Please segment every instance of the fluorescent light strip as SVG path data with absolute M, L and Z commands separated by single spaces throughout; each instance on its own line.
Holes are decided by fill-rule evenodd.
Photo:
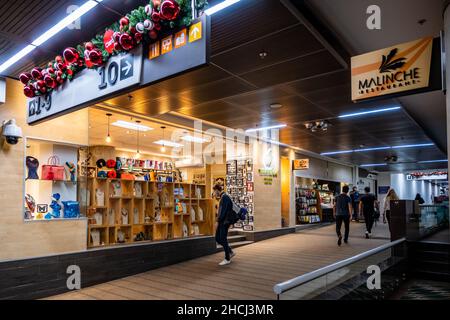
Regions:
M 89 0 L 80 7 L 59 22 L 39 37 L 31 43 L 32 45 L 39 46 L 41 45 L 61 31 L 78 19 L 85 14 L 98 5 L 102 0 L 92 1 L 94 0 Z
M 167 147 L 171 147 L 175 148 L 179 147 L 183 147 L 183 144 L 180 144 L 172 141 L 166 140 L 158 140 L 153 143 Z
M 250 133 L 255 132 L 268 130 L 275 129 L 279 129 L 287 127 L 287 125 L 285 124 L 279 124 L 281 125 L 277 125 L 271 126 L 258 128 L 248 129 L 247 128 L 246 133 Z
M 149 130 L 154 130 L 153 128 L 143 125 L 138 124 L 136 123 L 128 122 L 121 120 L 119 120 L 115 122 L 110 125 L 123 128 L 137 131 L 138 130 L 144 132 L 151 131 Z
M 423 144 L 404 145 L 389 147 L 379 147 L 360 149 L 350 150 L 338 151 L 321 153 L 322 156 L 352 153 L 365 152 L 381 150 L 397 149 L 408 148 L 414 148 L 425 147 L 434 146 L 434 144 L 432 143 L 425 143 Z
M 164 158 L 179 159 L 183 158 L 184 157 L 180 157 L 171 155 L 163 154 L 140 150 L 139 153 L 142 155 L 149 155 L 156 156 Z M 124 152 L 134 154 L 136 153 L 136 150 L 124 148 L 116 148 L 115 150 L 120 152 Z
M 417 162 L 420 164 L 433 163 L 444 163 L 449 161 L 447 160 L 430 160 L 426 161 L 421 161 Z
M 205 9 L 205 14 L 208 15 L 212 15 L 217 12 L 222 10 L 240 1 L 241 0 L 226 0 L 222 2 L 206 10 Z
M 379 109 L 369 111 L 354 113 L 341 115 L 337 117 L 339 118 L 344 118 L 355 117 L 365 115 L 378 113 L 392 111 L 401 109 L 401 107 L 400 107 L 396 106 L 398 107 L 394 107 Z
M 36 47 L 41 45 L 61 31 L 75 21 L 98 5 L 98 4 L 104 0 L 89 0 L 79 8 L 63 19 L 55 25 L 32 42 L 32 44 L 27 46 L 2 64 L 0 66 L 0 73 L 5 71 L 20 60 L 33 51 Z
M 12 57 L 3 63 L 0 67 L 0 73 L 4 72 L 6 70 L 24 57 L 34 50 L 36 47 L 32 45 L 29 45 L 17 53 Z
M 204 143 L 208 141 L 208 140 L 203 138 L 189 135 L 185 135 L 187 136 L 183 136 L 181 139 L 188 142 L 200 143 Z
M 393 149 L 410 148 L 423 147 L 434 146 L 434 144 L 432 143 L 426 143 L 424 144 L 419 144 L 407 145 L 395 146 L 391 148 Z
M 379 164 L 364 164 L 359 166 L 362 167 L 374 167 L 383 166 L 387 166 L 387 164 L 385 163 L 381 163 Z

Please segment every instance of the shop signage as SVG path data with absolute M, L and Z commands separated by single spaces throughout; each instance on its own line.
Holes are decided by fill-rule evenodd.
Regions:
M 446 171 L 417 171 L 419 172 L 414 172 L 407 174 L 406 175 L 406 179 L 407 181 L 418 180 L 447 180 L 448 178 L 448 172 Z
M 155 83 L 184 72 L 206 65 L 209 61 L 210 17 L 204 14 L 199 20 L 194 21 L 191 25 L 163 38 L 155 43 L 150 44 L 147 50 L 143 65 L 143 70 L 142 85 L 147 85 Z
M 258 172 L 260 176 L 265 177 L 272 177 L 276 178 L 277 176 L 277 172 L 273 169 L 259 169 Z
M 142 60 L 142 47 L 138 47 L 129 53 L 115 56 L 110 59 L 106 64 L 97 70 L 91 69 L 86 69 L 76 75 L 72 81 L 65 83 L 50 94 L 33 98 L 27 100 L 27 106 L 28 124 L 33 124 L 46 119 L 82 108 L 119 92 L 125 89 L 139 84 L 141 78 Z
M 431 64 L 432 58 L 433 38 L 429 37 L 357 56 L 351 58 L 352 90 L 352 101 L 358 101 L 393 94 L 397 94 L 428 87 L 430 83 Z
M 309 169 L 309 159 L 298 159 L 293 161 L 293 170 L 305 170 Z

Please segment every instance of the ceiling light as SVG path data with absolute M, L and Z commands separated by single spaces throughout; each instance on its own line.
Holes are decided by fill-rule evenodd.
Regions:
M 271 126 L 258 128 L 248 129 L 247 128 L 246 133 L 250 133 L 255 132 L 268 130 L 275 129 L 279 129 L 287 127 L 287 125 L 285 124 L 279 124 L 281 125 L 277 125 Z
M 156 144 L 164 146 L 176 148 L 179 147 L 183 147 L 183 144 L 180 144 L 172 141 L 166 140 L 160 140 L 153 142 Z
M 195 136 L 187 135 L 185 137 L 184 135 L 181 139 L 188 142 L 200 143 L 204 143 L 210 141 L 207 139 Z
M 434 144 L 432 143 L 425 143 L 423 144 L 417 144 L 405 145 L 395 146 L 391 148 L 393 149 L 410 148 L 423 147 L 434 146 Z
M 324 156 L 331 155 L 344 154 L 353 153 L 353 150 L 345 150 L 343 151 L 326 152 L 320 154 Z
M 98 5 L 103 0 L 95 0 L 97 1 L 90 0 L 85 3 L 69 15 L 63 19 L 43 34 L 38 38 L 32 42 L 32 45 L 37 46 L 41 45 L 61 31 L 85 14 Z
M 425 161 L 419 161 L 418 163 L 422 164 L 429 163 L 445 163 L 449 161 L 447 160 L 429 160 Z
M 32 44 L 27 46 L 5 62 L 0 66 L 0 73 L 4 72 L 10 67 L 19 61 L 35 49 L 36 47 L 41 45 L 54 36 L 62 30 L 71 24 L 82 16 L 95 7 L 104 0 L 89 0 L 69 15 L 63 19 L 55 25 L 32 42 Z
M 392 111 L 401 109 L 401 107 L 397 106 L 398 107 L 394 107 L 379 109 L 373 110 L 355 113 L 341 115 L 337 117 L 339 118 L 346 118 L 360 116 L 365 115 L 378 113 Z
M 34 50 L 36 47 L 32 45 L 29 45 L 23 49 L 16 54 L 1 65 L 0 66 L 0 73 L 4 72 L 6 70 Z
M 283 107 L 283 105 L 278 103 L 274 103 L 270 105 L 270 108 L 273 109 L 279 109 Z
M 205 14 L 208 15 L 212 15 L 217 12 L 222 10 L 240 1 L 241 0 L 226 0 L 222 2 L 206 10 L 205 9 Z
M 105 140 L 108 144 L 112 142 L 111 136 L 110 133 L 110 118 L 112 115 L 111 113 L 107 113 L 106 115 L 108 118 L 108 119 L 107 136 Z
M 151 130 L 153 130 L 153 128 L 143 125 L 136 123 L 128 122 L 120 120 L 119 120 L 111 124 L 114 126 L 115 126 L 127 129 L 143 131 L 144 132 Z
M 364 152 L 373 151 L 384 150 L 391 149 L 391 147 L 378 147 L 374 148 L 370 148 L 358 149 L 354 150 L 354 152 Z
M 359 166 L 362 167 L 374 167 L 383 166 L 387 166 L 387 164 L 385 163 L 380 163 L 378 164 L 364 164 Z

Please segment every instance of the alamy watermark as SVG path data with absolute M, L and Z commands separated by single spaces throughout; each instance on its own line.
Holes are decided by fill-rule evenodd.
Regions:
M 372 265 L 367 268 L 367 274 L 371 274 L 368 278 L 366 283 L 369 290 L 381 290 L 381 270 L 379 266 L 375 265 Z
M 381 30 L 381 8 L 377 5 L 371 5 L 367 8 L 366 12 L 369 16 L 367 19 L 366 24 L 368 29 L 371 30 Z
M 68 289 L 69 290 L 80 290 L 81 288 L 81 269 L 79 266 L 75 265 L 71 265 L 67 268 L 66 273 L 70 276 L 67 278 L 66 285 Z
M 67 27 L 70 30 L 80 30 L 81 28 L 81 17 L 69 24 Z M 66 11 L 67 15 L 69 15 L 76 11 L 80 7 L 77 5 L 71 5 L 67 7 Z

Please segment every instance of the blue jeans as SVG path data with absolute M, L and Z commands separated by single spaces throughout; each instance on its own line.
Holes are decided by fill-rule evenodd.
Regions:
M 222 246 L 223 246 L 225 254 L 225 259 L 229 261 L 231 258 L 230 256 L 233 251 L 232 250 L 229 245 L 227 238 L 228 232 L 230 225 L 226 224 L 227 225 L 221 224 L 219 222 L 216 232 L 216 237 L 215 235 L 216 242 Z

